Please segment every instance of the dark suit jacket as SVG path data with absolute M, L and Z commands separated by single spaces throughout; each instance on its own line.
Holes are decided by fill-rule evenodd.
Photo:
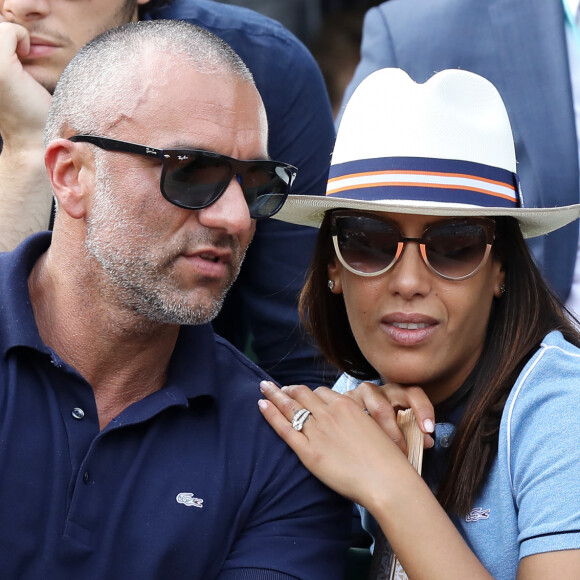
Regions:
M 418 82 L 425 82 L 434 72 L 449 68 L 460 68 L 472 71 L 489 79 L 498 89 L 506 105 L 514 134 L 519 173 L 526 206 L 548 206 L 567 205 L 579 202 L 579 180 L 578 153 L 565 32 L 565 18 L 560 0 L 390 0 L 369 11 L 365 19 L 360 64 L 345 96 L 346 100 L 362 79 L 375 70 L 386 67 L 397 67 L 405 70 Z M 565 300 L 570 290 L 578 244 L 578 224 L 575 222 L 542 238 L 531 240 L 530 244 L 546 276 L 560 296 Z

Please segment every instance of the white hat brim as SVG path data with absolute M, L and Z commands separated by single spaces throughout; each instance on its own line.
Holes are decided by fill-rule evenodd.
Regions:
M 466 217 L 485 216 L 489 217 L 506 216 L 513 217 L 518 220 L 523 236 L 527 238 L 538 236 L 551 232 L 579 218 L 580 214 L 580 204 L 567 206 L 544 208 L 512 208 L 486 207 L 464 204 L 436 204 L 414 200 L 397 200 L 371 201 L 325 196 L 290 195 L 281 210 L 272 217 L 285 222 L 319 228 L 326 211 L 334 209 L 355 209 L 363 211 L 396 213 L 448 217 Z

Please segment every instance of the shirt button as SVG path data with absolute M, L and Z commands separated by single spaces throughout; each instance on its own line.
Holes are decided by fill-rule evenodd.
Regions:
M 445 448 L 448 448 L 450 445 L 450 438 L 447 436 L 445 436 L 440 439 L 440 445 Z
M 77 407 L 73 409 L 72 414 L 73 418 L 78 419 L 76 420 L 81 420 L 84 418 L 85 414 L 83 410 L 83 409 Z
M 89 473 L 87 470 L 83 475 L 83 480 L 86 485 L 89 481 Z

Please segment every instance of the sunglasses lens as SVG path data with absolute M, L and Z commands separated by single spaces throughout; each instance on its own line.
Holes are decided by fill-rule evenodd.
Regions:
M 372 274 L 386 269 L 395 261 L 400 234 L 390 223 L 372 217 L 351 215 L 353 216 L 336 216 L 334 220 L 334 230 L 337 236 L 338 248 L 344 262 L 357 272 L 364 274 Z
M 163 184 L 164 192 L 168 200 L 181 207 L 192 209 L 200 209 L 206 207 L 215 201 L 227 186 L 229 182 L 231 173 L 230 166 L 226 160 L 216 157 L 196 155 L 181 156 L 177 155 L 165 161 Z
M 423 239 L 425 246 L 427 259 L 430 265 L 437 273 L 446 278 L 459 279 L 470 275 L 479 267 L 486 254 L 488 242 L 485 227 L 481 223 L 465 221 L 467 222 L 452 222 L 433 226 L 427 230 Z
M 255 219 L 269 217 L 275 214 L 282 206 L 288 194 L 293 175 L 289 170 L 273 162 L 263 161 L 249 165 L 243 173 L 241 183 L 245 198 L 248 205 L 251 217 Z
M 237 162 L 239 166 L 234 170 L 232 164 L 236 162 L 220 155 L 202 152 L 194 154 L 180 155 L 176 152 L 171 157 L 164 160 L 164 171 L 162 177 L 164 195 L 171 203 L 189 209 L 202 209 L 214 203 L 226 189 L 237 171 L 240 175 L 240 182 L 249 210 L 251 218 L 256 219 L 270 217 L 281 208 L 289 192 L 294 175 L 290 169 L 276 162 L 271 161 Z
M 424 248 L 424 259 L 434 272 L 445 278 L 458 280 L 468 277 L 475 272 L 482 263 L 488 252 L 488 246 L 493 242 L 493 222 L 480 219 L 470 219 L 437 223 L 427 228 L 420 240 L 416 238 L 403 238 L 401 233 L 395 225 L 378 217 L 337 212 L 332 217 L 331 227 L 339 257 L 343 263 L 354 272 L 364 275 L 378 274 L 387 270 L 395 263 L 402 248 L 402 242 L 420 242 Z

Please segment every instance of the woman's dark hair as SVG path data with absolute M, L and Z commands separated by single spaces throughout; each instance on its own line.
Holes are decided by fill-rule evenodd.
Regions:
M 335 259 L 335 255 L 330 232 L 330 212 L 326 212 L 325 217 L 321 225 L 306 282 L 300 297 L 299 308 L 302 319 L 306 327 L 314 338 L 324 356 L 338 369 L 359 379 L 370 380 L 379 378 L 377 371 L 370 365 L 360 350 L 351 330 L 342 295 L 333 294 L 328 291 L 328 265 Z
M 580 336 L 566 315 L 564 307 L 542 277 L 523 238 L 517 222 L 513 217 L 496 217 L 496 236 L 493 247 L 493 257 L 502 263 L 505 273 L 505 293 L 493 302 L 482 354 L 466 381 L 469 393 L 464 414 L 460 422 L 452 445 L 449 466 L 438 493 L 439 502 L 449 512 L 465 515 L 472 509 L 472 503 L 482 485 L 497 451 L 500 420 L 506 400 L 523 367 L 539 346 L 545 335 L 554 330 L 561 331 L 565 339 L 580 347 Z M 304 322 L 325 355 L 340 370 L 360 379 L 368 380 L 378 378 L 378 373 L 363 356 L 351 332 L 342 295 L 329 294 L 327 287 L 328 274 L 327 267 L 335 257 L 330 232 L 329 211 L 320 230 L 308 278 L 300 300 L 300 309 Z

